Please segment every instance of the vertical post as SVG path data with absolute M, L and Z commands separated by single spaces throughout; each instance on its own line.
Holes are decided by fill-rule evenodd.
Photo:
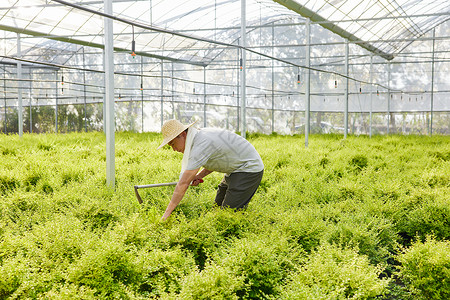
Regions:
M 140 81 L 141 87 L 140 86 L 141 95 L 141 132 L 144 132 L 144 99 L 143 82 L 143 56 L 140 56 L 141 60 L 140 68 L 141 78 L 141 83 Z
M 153 17 L 152 12 L 152 0 L 150 0 L 150 5 L 149 9 L 150 17 L 149 15 L 150 20 L 150 24 L 151 26 L 153 25 L 152 21 Z
M 87 132 L 87 101 L 86 96 L 87 98 L 86 85 L 86 74 L 85 55 L 85 51 L 83 46 L 82 56 L 83 54 L 83 84 L 84 104 L 84 122 L 85 132 Z
M 4 129 L 5 135 L 7 132 L 7 105 L 6 88 L 6 66 L 4 66 L 3 69 L 3 85 L 4 101 L 5 105 L 4 110 L 4 117 L 5 115 L 4 122 Z
M 390 113 L 391 97 L 391 93 L 390 89 L 391 83 L 391 62 L 389 62 L 388 65 L 388 92 L 387 97 L 388 95 L 387 110 L 387 133 L 389 136 L 390 132 Z
M 345 83 L 345 98 L 344 119 L 344 128 L 345 126 L 344 135 L 344 139 L 347 138 L 348 130 L 348 115 L 349 95 L 349 43 L 347 39 L 345 42 L 345 76 L 346 74 Z
M 310 122 L 310 66 L 310 20 L 308 17 L 306 20 L 306 33 L 305 37 L 306 41 L 306 55 L 305 62 L 307 69 L 306 67 L 305 80 L 305 99 L 306 103 L 305 112 L 305 147 L 307 148 L 309 144 Z M 295 114 L 294 117 L 295 119 Z
M 432 52 L 432 59 L 431 78 L 431 90 L 430 109 L 430 136 L 432 136 L 433 128 L 433 120 L 434 92 L 434 78 L 435 58 L 435 29 L 433 29 L 433 33 Z
M 272 70 L 271 75 L 271 93 L 272 105 L 271 110 L 272 108 L 271 121 L 271 132 L 275 132 L 274 123 L 275 118 L 274 113 L 275 102 L 274 99 L 274 84 L 275 86 L 274 80 L 275 82 L 274 73 L 274 59 L 272 59 L 271 62 L 271 66 Z M 272 24 L 272 57 L 274 57 L 274 21 Z
M 175 92 L 174 89 L 174 64 L 172 61 L 171 66 L 171 104 L 172 108 L 171 119 L 174 119 L 175 117 L 174 99 Z
M 6 67 L 4 64 L 3 69 L 3 86 L 4 100 L 5 104 L 4 111 L 5 116 L 4 123 L 4 127 L 5 135 L 7 132 L 7 105 L 6 86 Z M 6 44 L 6 31 L 4 31 L 4 36 L 5 46 Z M 4 47 L 5 51 L 5 57 L 6 55 L 6 47 Z
M 161 101 L 160 106 L 160 110 L 161 128 L 162 128 L 164 120 L 163 116 L 164 100 L 164 79 L 163 75 L 164 77 L 163 71 L 164 73 L 164 64 L 162 59 L 161 58 L 161 63 L 160 78 L 161 76 L 160 86 L 161 92 L 160 90 Z
M 242 51 L 241 60 L 242 60 L 241 65 L 242 76 L 241 79 L 241 111 L 240 118 L 241 124 L 240 128 L 242 137 L 246 139 L 246 48 L 246 0 L 241 0 L 241 40 L 240 38 L 241 46 L 241 53 Z
M 58 98 L 58 71 L 55 71 L 55 133 L 58 133 Z
M 370 75 L 369 73 L 370 79 L 369 78 L 370 88 L 370 105 L 369 126 L 369 136 L 371 139 L 372 135 L 372 110 L 373 110 L 372 106 L 373 96 L 372 98 L 373 92 L 372 93 L 373 85 L 372 87 L 373 81 L 373 55 L 371 55 L 370 58 Z
M 218 39 L 217 38 L 216 36 L 217 32 L 217 0 L 215 0 L 214 3 L 214 40 Z
M 21 61 L 17 61 L 17 71 L 18 99 L 18 124 L 19 136 L 22 137 L 23 135 L 23 112 L 22 91 L 22 63 Z M 17 35 L 17 57 L 21 59 L 21 40 L 19 32 Z
M 204 121 L 203 123 L 205 128 L 207 125 L 207 120 L 206 103 L 206 97 L 207 99 L 206 92 L 206 68 L 204 65 L 203 69 L 204 77 L 203 75 L 204 85 L 204 93 L 203 110 L 204 115 L 203 117 Z
M 237 131 L 240 131 L 240 122 L 241 124 L 240 117 L 240 72 L 240 53 L 241 53 L 239 48 L 237 48 L 237 70 L 238 68 L 237 76 L 236 95 L 236 117 L 237 122 L 236 127 L 237 125 Z
M 106 98 L 106 76 L 103 76 L 103 86 L 105 87 L 104 92 L 102 96 L 102 103 L 103 123 L 103 133 L 106 135 Z M 105 67 L 106 58 L 104 54 L 103 57 L 103 64 Z M 105 53 L 104 51 L 103 53 Z
M 31 69 L 29 69 L 29 80 L 30 78 L 29 87 L 29 115 L 30 113 L 29 119 L 30 117 L 29 123 L 30 127 L 29 132 L 31 133 L 33 132 L 32 127 L 32 93 L 32 83 L 31 79 L 32 79 Z
M 105 43 L 105 80 L 106 124 L 106 176 L 107 186 L 114 190 L 115 186 L 115 121 L 114 98 L 114 63 L 113 50 L 114 52 L 113 43 L 113 23 L 111 19 L 104 17 L 105 37 L 104 36 Z M 112 15 L 113 11 L 112 0 L 104 0 L 104 10 L 106 14 Z

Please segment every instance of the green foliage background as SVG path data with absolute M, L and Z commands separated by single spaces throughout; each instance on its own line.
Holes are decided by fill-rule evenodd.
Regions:
M 105 136 L 100 133 L 72 133 L 63 135 L 0 135 L 0 299 L 360 299 L 448 299 L 450 259 L 450 138 L 443 136 L 430 138 L 425 136 L 349 137 L 344 141 L 340 135 L 310 135 L 309 148 L 305 149 L 303 136 L 250 135 L 249 139 L 263 157 L 265 173 L 260 187 L 246 211 L 238 212 L 213 207 L 216 186 L 223 175 L 213 173 L 198 187 L 191 187 L 180 205 L 166 223 L 160 221 L 174 187 L 165 187 L 141 190 L 144 205 L 139 205 L 134 194 L 133 185 L 177 181 L 182 156 L 167 148 L 156 151 L 161 138 L 159 134 L 116 133 L 116 192 L 105 188 Z

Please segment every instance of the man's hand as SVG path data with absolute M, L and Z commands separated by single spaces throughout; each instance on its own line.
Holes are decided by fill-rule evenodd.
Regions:
M 199 184 L 204 182 L 203 179 L 203 178 L 213 172 L 204 168 L 203 170 L 194 176 L 194 178 L 191 183 L 191 186 L 198 186 Z
M 201 178 L 193 178 L 195 179 L 191 182 L 191 186 L 198 186 L 199 184 L 204 182 L 205 181 Z

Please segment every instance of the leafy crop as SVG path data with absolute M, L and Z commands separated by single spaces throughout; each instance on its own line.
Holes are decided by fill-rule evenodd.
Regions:
M 373 298 L 378 295 L 382 295 L 387 286 L 389 279 L 379 279 L 382 268 L 371 265 L 365 256 L 359 255 L 356 249 L 343 248 L 325 244 L 311 254 L 307 262 L 297 272 L 292 275 L 286 289 L 283 291 L 281 299 L 364 299 Z
M 402 264 L 400 268 L 399 275 L 404 281 L 409 288 L 410 293 L 416 298 L 425 299 L 450 299 L 450 284 L 449 280 L 450 276 L 450 245 L 448 242 L 438 241 L 431 236 L 428 236 L 425 242 L 417 241 L 410 248 L 405 249 L 403 253 L 399 255 L 399 259 Z
M 133 185 L 177 181 L 181 156 L 167 148 L 156 151 L 161 138 L 159 134 L 116 133 L 116 190 L 106 188 L 105 137 L 100 133 L 72 133 L 63 135 L 0 135 L 0 299 L 312 299 L 448 299 L 448 256 L 450 244 L 450 138 L 408 136 L 368 137 L 310 136 L 309 148 L 305 148 L 301 136 L 249 135 L 249 139 L 261 155 L 265 165 L 264 179 L 246 211 L 236 212 L 215 207 L 213 200 L 222 175 L 212 172 L 200 186 L 190 188 L 182 202 L 166 222 L 159 221 L 173 192 L 173 186 L 139 190 L 144 203 L 140 206 L 134 195 Z

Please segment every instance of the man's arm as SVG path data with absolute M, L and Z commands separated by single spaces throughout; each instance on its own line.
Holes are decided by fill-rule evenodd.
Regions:
M 193 180 L 191 184 L 193 186 L 195 186 L 200 185 L 198 184 L 204 181 L 200 180 L 214 171 L 206 170 L 208 169 L 204 169 L 196 175 Z
M 171 214 L 175 208 L 176 208 L 183 198 L 185 193 L 194 177 L 195 177 L 199 169 L 195 169 L 197 170 L 186 170 L 183 174 L 176 186 L 170 202 L 163 216 L 162 215 L 162 220 L 166 220 Z

